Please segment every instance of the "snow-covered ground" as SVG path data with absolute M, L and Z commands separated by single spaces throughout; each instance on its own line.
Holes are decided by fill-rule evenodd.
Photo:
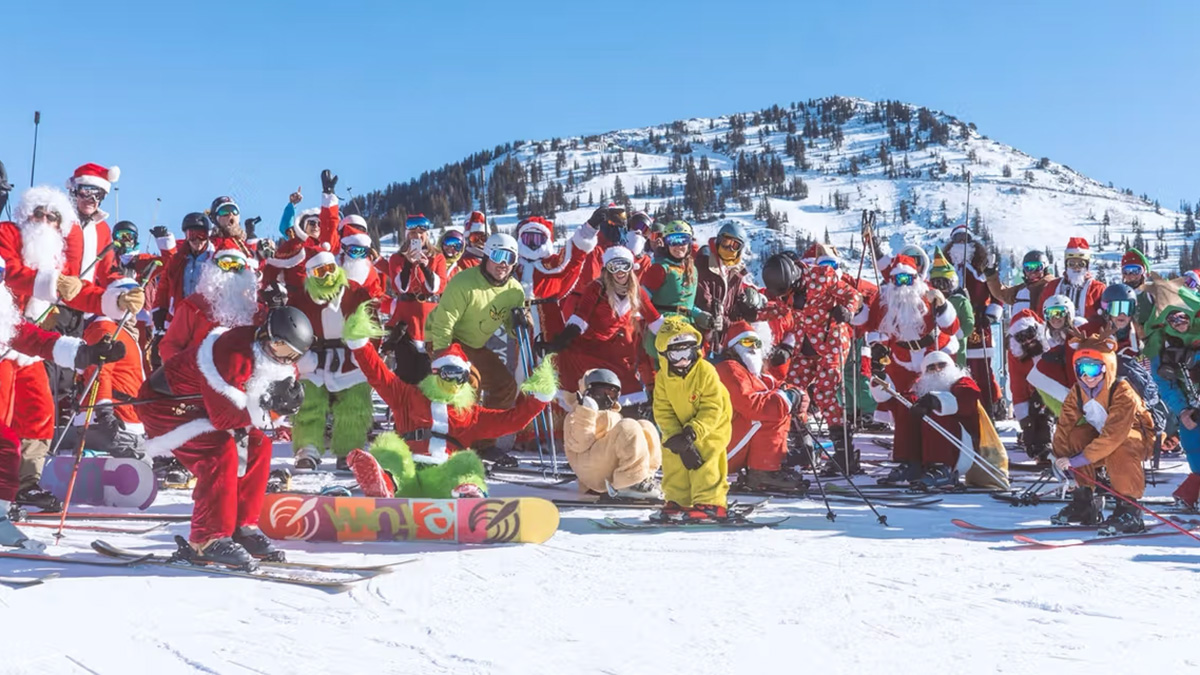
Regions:
M 890 527 L 882 527 L 865 507 L 834 503 L 837 521 L 827 521 L 820 502 L 776 499 L 757 515 L 791 517 L 774 530 L 641 532 L 610 532 L 590 522 L 605 515 L 638 520 L 641 511 L 565 510 L 560 531 L 545 545 L 470 547 L 435 544 L 282 544 L 294 559 L 363 563 L 419 556 L 419 560 L 339 594 L 256 581 L 206 576 L 151 567 L 118 570 L 0 560 L 0 576 L 60 570 L 62 577 L 29 589 L 0 588 L 0 674 L 255 673 L 595 673 L 599 674 L 820 673 L 1185 673 L 1200 667 L 1194 640 L 1200 548 L 1185 535 L 1057 550 L 1014 552 L 1011 537 L 969 537 L 948 522 L 956 516 L 986 526 L 1044 523 L 1057 505 L 1014 508 L 983 495 L 961 495 L 927 509 L 886 509 Z M 173 535 L 186 533 L 187 524 L 174 524 L 147 536 L 98 535 L 121 546 L 167 552 Z M 493 495 L 572 496 L 572 486 L 555 491 L 493 483 Z M 94 534 L 73 532 L 51 551 L 85 556 Z M 170 491 L 151 510 L 176 513 L 190 508 L 188 492 Z M 1171 485 L 1152 486 L 1150 494 L 1168 494 L 1180 477 L 1182 460 L 1169 458 Z M 311 488 L 329 476 L 296 477 L 294 485 Z M 286 466 L 287 445 L 282 445 L 274 462 Z M 50 542 L 49 530 L 38 529 L 33 536 Z M 867 445 L 867 454 L 882 458 L 882 449 Z

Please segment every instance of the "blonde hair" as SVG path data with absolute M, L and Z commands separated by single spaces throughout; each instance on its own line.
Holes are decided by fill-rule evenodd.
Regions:
M 635 315 L 640 311 L 640 289 L 635 270 L 631 268 L 628 274 L 626 282 L 623 287 L 617 283 L 612 273 L 606 268 L 602 271 L 600 282 L 603 290 L 611 307 L 616 308 L 621 294 L 617 290 L 624 290 L 626 298 L 630 304 L 630 312 Z

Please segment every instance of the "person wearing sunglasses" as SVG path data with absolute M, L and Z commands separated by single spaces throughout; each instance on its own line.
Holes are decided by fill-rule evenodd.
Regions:
M 999 279 L 998 265 L 994 262 L 986 271 L 988 292 L 1001 303 L 1009 306 L 1014 314 L 1029 307 L 1036 313 L 1040 313 L 1041 307 L 1037 299 L 1051 296 L 1050 288 L 1057 283 L 1057 278 L 1052 276 L 1049 259 L 1043 250 L 1031 250 L 1024 255 L 1021 270 L 1023 282 L 1012 286 L 1005 286 Z M 1034 301 L 1031 305 L 1031 297 Z
M 695 261 L 694 235 L 692 226 L 684 220 L 672 220 L 663 225 L 659 241 L 660 245 L 651 264 L 639 279 L 655 309 L 663 316 L 680 316 L 693 323 L 699 322 L 711 328 L 711 315 L 696 309 L 697 274 Z M 658 365 L 658 354 L 654 347 L 655 336 L 647 331 L 643 337 L 642 346 L 649 358 L 639 360 L 639 370 L 643 381 L 648 387 L 652 386 Z
M 254 272 L 249 266 L 244 252 L 231 240 L 221 240 L 221 249 L 214 248 L 212 257 L 201 265 L 200 276 L 194 292 L 175 304 L 171 321 L 158 344 L 158 356 L 165 361 L 195 345 L 214 328 L 230 328 L 254 324 L 265 316 L 265 308 L 258 302 L 257 293 L 258 281 Z
M 747 232 L 741 224 L 735 221 L 730 221 L 721 226 L 716 237 L 710 239 L 707 246 L 700 249 L 695 257 L 697 272 L 697 285 L 694 318 L 704 337 L 705 345 L 722 345 L 726 326 L 734 320 L 757 321 L 757 312 L 749 310 L 742 300 L 752 287 L 754 295 L 759 295 L 750 273 L 743 261 L 745 250 L 749 240 Z M 712 316 L 710 321 L 705 315 Z
M 175 554 L 198 563 L 215 563 L 253 570 L 257 560 L 282 561 L 284 556 L 257 526 L 270 471 L 272 443 L 262 431 L 276 425 L 276 417 L 294 415 L 301 405 L 304 390 L 297 379 L 296 363 L 313 343 L 312 327 L 304 313 L 290 306 L 271 309 L 259 324 L 210 331 L 200 342 L 171 358 L 147 378 L 138 397 L 149 401 L 139 409 L 148 436 L 147 455 L 174 454 L 196 477 L 193 512 L 188 540 Z
M 729 394 L 733 411 L 731 439 L 726 453 L 729 474 L 745 474 L 736 481 L 753 491 L 769 490 L 805 494 L 809 483 L 783 464 L 788 451 L 787 441 L 794 417 L 802 425 L 807 421 L 808 397 L 801 389 L 790 386 L 778 386 L 772 377 L 764 375 L 765 357 L 770 348 L 771 335 L 765 331 L 763 335 L 747 322 L 739 321 L 730 325 L 729 335 L 721 356 L 715 365 L 719 377 Z
M 1065 296 L 1071 300 L 1077 317 L 1082 319 L 1079 329 L 1082 334 L 1093 334 L 1099 331 L 1105 323 L 1105 318 L 1101 309 L 1101 298 L 1105 287 L 1104 283 L 1094 278 L 1090 271 L 1091 251 L 1086 239 L 1079 237 L 1071 237 L 1065 252 L 1065 275 L 1054 284 L 1044 290 L 1054 296 Z
M 184 245 L 177 247 L 173 254 L 165 257 L 156 297 L 157 304 L 153 317 L 156 332 L 164 332 L 172 319 L 175 309 L 183 300 L 197 291 L 202 270 L 212 259 L 215 249 L 210 239 L 211 224 L 203 213 L 193 212 L 184 216 L 181 227 L 185 240 Z
M 105 278 L 116 263 L 116 254 L 109 247 L 113 242 L 111 229 L 107 222 L 108 214 L 99 207 L 120 177 L 120 170 L 118 166 L 106 167 L 91 162 L 78 167 L 68 181 L 69 194 L 73 200 L 75 208 L 70 220 L 75 221 L 67 238 L 68 247 L 66 251 L 68 268 L 82 270 L 81 278 L 105 285 L 111 278 Z
M 1139 292 L 1144 283 L 1148 280 L 1147 276 L 1151 268 L 1149 261 L 1141 251 L 1135 248 L 1130 248 L 1122 255 L 1121 262 L 1122 283 Z
M 732 406 L 729 393 L 713 365 L 704 359 L 701 334 L 682 317 L 674 316 L 664 321 L 656 336 L 656 349 L 659 355 L 659 373 L 655 380 L 653 402 L 654 419 L 663 437 L 663 471 L 662 486 L 665 504 L 652 520 L 698 522 L 727 520 L 730 516 L 727 510 L 728 475 L 727 450 L 730 446 L 732 423 Z
M 437 304 L 448 281 L 445 258 L 434 244 L 429 234 L 432 224 L 422 213 L 407 216 L 405 224 L 405 238 L 399 251 L 389 258 L 389 278 L 396 297 L 390 308 L 388 348 L 395 356 L 397 374 L 406 382 L 416 385 L 430 373 L 430 356 L 424 351 L 425 323 Z
M 453 227 L 447 229 L 440 235 L 437 245 L 446 262 L 448 279 L 457 271 L 457 263 L 464 253 L 466 241 L 465 236 L 461 230 Z
M 473 267 L 479 266 L 485 258 L 484 248 L 490 236 L 490 231 L 484 213 L 475 210 L 469 216 L 464 228 L 466 232 L 466 238 L 463 252 L 459 257 L 455 265 L 455 269 L 448 275 L 452 276 L 458 272 Z
M 1115 340 L 1095 336 L 1073 341 L 1074 356 L 1071 363 L 1076 376 L 1076 384 L 1070 389 L 1060 413 L 1053 446 L 1056 467 L 1061 471 L 1071 473 L 1078 483 L 1071 502 L 1051 519 L 1056 524 L 1097 525 L 1100 535 L 1128 534 L 1143 531 L 1145 526 L 1137 507 L 1119 500 L 1113 513 L 1102 521 L 1101 501 L 1093 490 L 1100 468 L 1106 469 L 1111 490 L 1135 502 L 1144 496 L 1145 484 L 1142 462 L 1151 455 L 1154 442 L 1154 422 L 1141 397 L 1127 379 L 1118 377 Z
M 600 278 L 587 286 L 567 320 L 565 327 L 554 340 L 544 347 L 544 351 L 558 353 L 558 364 L 564 382 L 578 382 L 586 372 L 595 368 L 603 368 L 613 371 L 622 382 L 622 394 L 618 402 L 631 414 L 644 412 L 635 409 L 649 401 L 637 369 L 640 329 L 655 335 L 663 320 L 636 278 L 633 253 L 621 246 L 612 246 L 605 251 L 602 258 L 604 268 Z
M 479 374 L 479 388 L 486 392 L 483 402 L 484 407 L 500 410 L 510 409 L 517 398 L 518 388 L 515 378 L 503 360 L 488 347 L 488 341 L 499 328 L 505 327 L 511 339 L 515 339 L 514 321 L 528 325 L 528 316 L 525 310 L 525 293 L 520 283 L 513 275 L 518 259 L 518 244 L 513 236 L 501 232 L 489 237 L 483 248 L 485 259 L 483 264 L 459 271 L 447 283 L 439 301 L 425 323 L 426 354 L 441 354 L 453 344 L 459 344 Z M 483 460 L 506 466 L 516 466 L 515 458 L 495 446 L 495 438 L 480 438 L 477 445 Z
M 262 271 L 262 284 L 264 289 L 271 289 L 271 295 L 281 298 L 289 292 L 299 291 L 305 285 L 306 275 L 304 262 L 326 249 L 337 255 L 341 253 L 339 231 L 344 224 L 357 217 L 362 223 L 359 229 L 366 230 L 365 220 L 355 214 L 341 219 L 339 200 L 335 192 L 338 177 L 326 168 L 320 175 L 322 190 L 320 207 L 305 209 L 297 213 L 296 209 L 303 199 L 301 187 L 291 194 L 280 221 L 279 231 L 287 239 L 278 245 L 273 256 L 268 259 Z

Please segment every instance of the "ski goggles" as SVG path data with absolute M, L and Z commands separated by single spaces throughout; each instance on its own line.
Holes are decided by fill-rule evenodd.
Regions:
M 520 242 L 531 249 L 538 249 L 547 241 L 548 237 L 544 232 L 537 230 L 530 230 L 520 234 Z
M 1037 261 L 1023 262 L 1022 268 L 1026 274 L 1031 274 L 1043 271 L 1044 269 L 1044 263 Z
M 216 214 L 218 216 L 224 216 L 239 215 L 240 212 L 237 206 L 233 204 L 225 204 L 218 208 Z
M 609 272 L 615 274 L 617 273 L 628 272 L 632 269 L 632 262 L 624 258 L 616 258 L 605 264 L 605 269 Z
M 356 245 L 351 245 L 344 248 L 345 255 L 349 258 L 354 259 L 362 259 L 367 258 L 370 252 L 370 248 L 366 246 Z
M 431 228 L 432 224 L 425 216 L 410 216 L 406 219 L 405 226 L 406 230 L 410 230 L 427 231 Z
M 444 253 L 448 251 L 454 254 L 460 253 L 463 249 L 464 243 L 462 239 L 456 238 L 447 238 L 442 241 L 441 247 Z
M 763 343 L 759 338 L 748 336 L 738 340 L 737 344 L 748 349 L 760 349 Z
M 486 243 L 489 235 L 485 232 L 476 232 L 468 235 L 468 241 L 472 246 L 481 247 Z
M 1136 264 L 1122 265 L 1122 274 L 1128 276 L 1139 276 L 1144 275 L 1145 269 L 1142 265 Z
M 119 243 L 126 245 L 135 245 L 138 240 L 138 236 L 137 232 L 130 230 L 121 230 L 114 235 L 114 239 Z
M 837 260 L 829 258 L 827 258 L 818 261 L 817 265 L 829 267 L 835 270 L 839 269 L 839 264 Z
M 1101 375 L 1104 371 L 1104 365 L 1102 362 L 1089 359 L 1081 359 L 1076 362 L 1075 366 L 1076 372 L 1079 377 L 1084 377 L 1093 378 Z
M 915 280 L 915 275 L 910 273 L 902 273 L 894 274 L 893 280 L 893 284 L 898 287 L 914 285 L 913 284 Z
M 692 242 L 692 236 L 686 233 L 673 233 L 665 236 L 664 239 L 665 244 L 669 247 L 682 246 L 690 246 Z
M 324 278 L 337 272 L 338 266 L 336 263 L 328 263 L 313 268 L 309 271 L 309 275 L 318 278 Z
M 513 251 L 502 249 L 497 249 L 489 253 L 488 256 L 489 260 L 498 265 L 513 265 L 517 258 L 517 254 Z
M 1132 303 L 1127 300 L 1119 300 L 1108 303 L 1107 312 L 1110 316 L 1132 316 Z
M 1068 312 L 1065 306 L 1058 305 L 1044 308 L 1043 313 L 1046 320 L 1057 319 L 1063 319 L 1067 318 Z
M 1180 332 L 1184 332 L 1189 326 L 1191 322 L 1190 318 L 1186 312 L 1179 310 L 1169 312 L 1166 318 L 1167 323 L 1173 328 Z
M 1087 269 L 1089 266 L 1087 259 L 1077 258 L 1071 258 L 1066 260 L 1066 267 L 1075 270 L 1080 270 Z
M 666 351 L 666 356 L 669 363 L 678 363 L 691 360 L 696 358 L 698 345 L 693 343 L 683 346 L 672 347 Z
M 641 214 L 638 214 L 628 221 L 628 227 L 630 231 L 644 232 L 650 228 L 651 222 L 647 217 Z
M 34 211 L 32 215 L 32 221 L 43 221 L 53 223 L 62 223 L 62 216 L 57 212 L 38 207 Z
M 216 258 L 214 262 L 218 268 L 225 272 L 240 272 L 246 268 L 246 261 L 240 257 L 229 255 Z
M 736 239 L 727 236 L 723 236 L 718 243 L 718 247 L 734 252 L 739 252 L 743 247 L 743 243 Z
M 89 199 L 98 204 L 106 197 L 107 192 L 102 187 L 91 185 L 82 185 L 75 188 L 74 195 L 77 198 L 84 198 Z
M 469 369 L 456 365 L 447 364 L 439 367 L 437 371 L 437 375 L 440 379 L 457 384 L 463 384 L 469 379 L 470 373 Z
M 200 244 L 204 244 L 208 242 L 209 238 L 208 231 L 201 229 L 192 229 L 187 231 L 187 240 L 191 243 Z

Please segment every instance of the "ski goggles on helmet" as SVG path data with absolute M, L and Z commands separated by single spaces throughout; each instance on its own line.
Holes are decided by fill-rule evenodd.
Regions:
M 349 258 L 354 259 L 362 259 L 368 257 L 370 251 L 370 247 L 359 245 L 351 245 L 344 248 L 345 255 Z
M 546 242 L 548 238 L 544 231 L 537 230 L 527 230 L 520 235 L 520 242 L 531 249 L 538 249 Z
M 451 237 L 443 240 L 441 246 L 444 252 L 448 250 L 454 254 L 458 254 L 463 250 L 464 244 L 462 239 L 455 237 Z
M 1024 272 L 1027 274 L 1032 274 L 1040 272 L 1044 270 L 1044 264 L 1039 261 L 1028 261 L 1023 263 L 1022 267 Z
M 893 284 L 898 287 L 914 285 L 913 284 L 915 280 L 915 275 L 910 273 L 902 272 L 894 275 L 893 280 Z
M 86 198 L 91 200 L 98 204 L 106 197 L 107 192 L 102 187 L 91 185 L 81 185 L 74 188 L 74 196 L 77 198 Z
M 1057 305 L 1055 306 L 1045 307 L 1043 311 L 1044 316 L 1046 320 L 1057 319 L 1063 319 L 1067 318 L 1068 312 L 1065 306 Z
M 36 207 L 32 215 L 32 220 L 37 221 L 43 221 L 53 223 L 62 223 L 62 216 L 58 212 L 41 207 Z
M 473 232 L 468 235 L 468 241 L 472 246 L 481 247 L 486 243 L 489 235 L 485 232 Z
M 829 267 L 835 270 L 839 269 L 839 264 L 837 260 L 830 258 L 825 258 L 818 261 L 817 265 Z
M 138 235 L 136 231 L 130 230 L 119 230 L 114 235 L 114 239 L 119 243 L 127 245 L 137 244 L 138 239 Z
M 512 251 L 504 249 L 497 249 L 488 254 L 488 258 L 494 263 L 498 265 L 512 265 L 516 262 L 517 254 Z
M 648 216 L 640 213 L 639 214 L 635 214 L 633 218 L 629 220 L 628 225 L 629 230 L 639 232 L 644 232 L 650 228 L 651 222 Z
M 1079 377 L 1084 377 L 1093 378 L 1101 375 L 1104 371 L 1104 365 L 1102 362 L 1090 359 L 1078 359 L 1075 365 L 1076 372 Z
M 459 384 L 463 384 L 469 379 L 470 373 L 469 369 L 458 365 L 447 364 L 439 367 L 437 373 L 439 378 L 448 382 Z
M 760 349 L 763 343 L 759 338 L 751 336 L 746 336 L 738 340 L 737 344 L 748 349 Z
M 627 272 L 632 269 L 632 262 L 624 258 L 615 258 L 604 265 L 608 272 L 616 274 L 616 273 Z
M 1119 300 L 1108 303 L 1107 312 L 1110 316 L 1132 316 L 1132 303 L 1127 300 Z
M 1190 318 L 1186 312 L 1180 310 L 1176 310 L 1167 314 L 1166 321 L 1171 327 L 1181 332 L 1185 331 L 1189 326 L 1191 321 Z
M 216 266 L 223 271 L 228 272 L 240 272 L 246 268 L 246 261 L 238 256 L 230 255 L 225 255 L 215 259 Z
M 410 216 L 406 218 L 405 226 L 406 230 L 428 231 L 432 227 L 432 223 L 425 216 Z
M 718 243 L 718 246 L 729 251 L 738 252 L 742 250 L 743 246 L 742 242 L 734 238 L 727 236 L 722 236 Z
M 324 278 L 336 273 L 338 266 L 336 263 L 328 263 L 313 268 L 309 273 L 312 276 L 319 278 Z
M 1088 261 L 1083 258 L 1068 258 L 1065 262 L 1067 268 L 1078 270 L 1087 269 L 1089 265 Z
M 239 215 L 240 212 L 237 206 L 233 204 L 225 204 L 218 208 L 216 214 L 218 216 L 222 216 Z
M 690 246 L 692 242 L 692 236 L 686 233 L 673 233 L 665 236 L 664 239 L 665 244 L 669 247 L 680 246 Z
M 1122 266 L 1122 274 L 1129 276 L 1142 276 L 1145 272 L 1145 268 L 1139 264 L 1128 264 Z
M 684 343 L 686 344 L 672 346 L 666 351 L 666 355 L 668 362 L 673 364 L 691 360 L 697 357 L 698 343 Z

